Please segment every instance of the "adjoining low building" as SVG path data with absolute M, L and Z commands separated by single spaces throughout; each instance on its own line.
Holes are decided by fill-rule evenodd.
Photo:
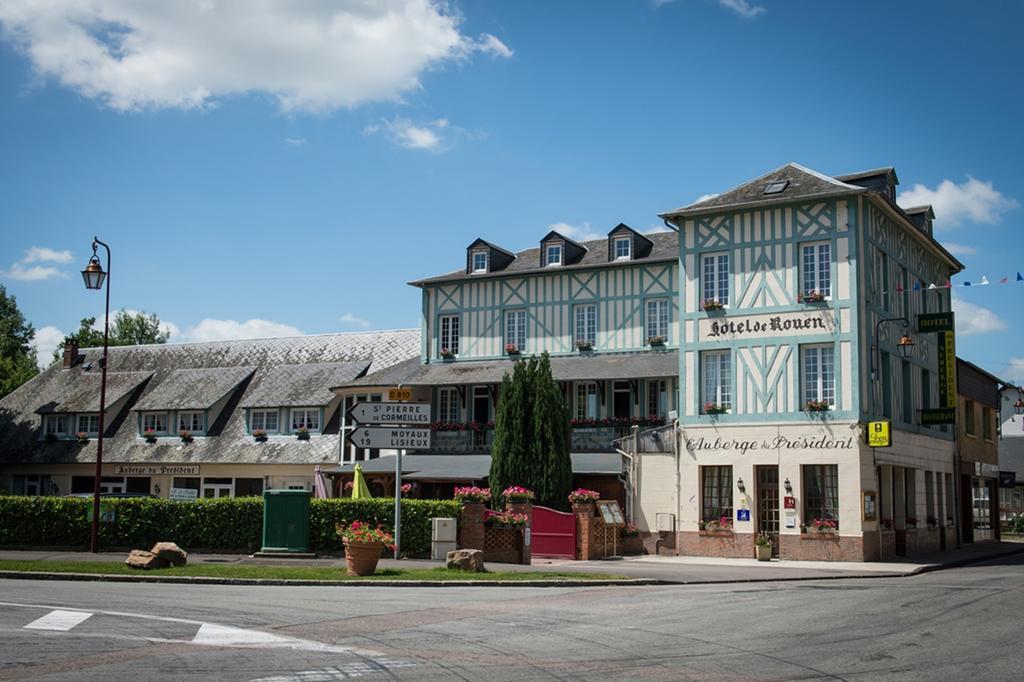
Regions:
M 1008 524 L 1019 518 L 1024 516 L 1024 388 L 1004 383 L 999 390 L 999 437 L 998 450 L 1000 477 L 1000 488 L 999 517 L 1002 524 Z
M 998 435 L 1000 400 L 1000 389 L 1004 382 L 976 365 L 957 357 L 957 386 L 958 410 L 956 452 L 959 465 L 958 480 L 961 513 L 959 527 L 961 543 L 968 543 L 999 539 L 1000 474 L 999 440 Z
M 315 466 L 334 467 L 341 457 L 341 401 L 329 387 L 383 369 L 417 354 L 420 344 L 419 329 L 218 342 L 110 347 L 101 492 L 150 494 L 168 498 L 172 489 L 189 490 L 201 497 L 257 495 L 268 487 L 312 489 Z M 56 495 L 93 492 L 99 417 L 101 349 L 70 348 L 63 358 L 0 401 L 0 489 L 15 494 Z

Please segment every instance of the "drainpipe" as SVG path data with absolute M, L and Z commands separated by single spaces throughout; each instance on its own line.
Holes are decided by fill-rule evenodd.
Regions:
M 663 218 L 663 222 L 667 228 L 673 231 L 679 232 L 679 227 L 670 222 L 667 218 Z
M 681 445 L 682 439 L 679 430 L 679 419 L 673 420 L 673 435 L 675 442 L 674 452 L 675 458 L 675 471 L 676 483 L 675 481 L 676 495 L 675 536 L 675 554 L 678 556 L 681 550 L 681 544 L 679 540 L 679 527 L 681 520 Z

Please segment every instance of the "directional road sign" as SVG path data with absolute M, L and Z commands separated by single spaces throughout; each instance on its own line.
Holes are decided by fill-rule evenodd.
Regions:
M 385 402 L 361 402 L 355 404 L 348 412 L 349 418 L 358 424 L 429 424 L 431 420 L 431 405 L 426 403 Z
M 361 448 L 384 449 L 429 449 L 431 442 L 431 430 L 427 428 L 415 428 L 388 426 L 360 426 L 350 431 L 346 436 L 347 440 L 355 446 Z

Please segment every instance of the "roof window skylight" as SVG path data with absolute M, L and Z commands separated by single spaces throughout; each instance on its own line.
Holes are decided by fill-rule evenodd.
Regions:
M 790 181 L 786 180 L 781 181 L 770 182 L 765 188 L 763 194 L 767 195 L 778 194 L 783 192 L 787 187 Z

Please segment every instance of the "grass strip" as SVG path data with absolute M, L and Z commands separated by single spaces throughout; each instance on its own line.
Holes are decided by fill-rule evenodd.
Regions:
M 603 573 L 490 571 L 482 573 L 472 573 L 450 570 L 444 567 L 407 569 L 403 568 L 380 568 L 373 576 L 361 577 L 348 576 L 343 567 L 316 567 L 248 565 L 195 564 L 148 571 L 133 569 L 120 562 L 0 560 L 0 571 L 101 574 L 109 575 L 164 576 L 183 576 L 237 579 L 312 580 L 364 581 L 369 580 L 450 581 L 483 580 L 495 581 L 566 580 L 607 580 L 624 579 L 624 576 Z

